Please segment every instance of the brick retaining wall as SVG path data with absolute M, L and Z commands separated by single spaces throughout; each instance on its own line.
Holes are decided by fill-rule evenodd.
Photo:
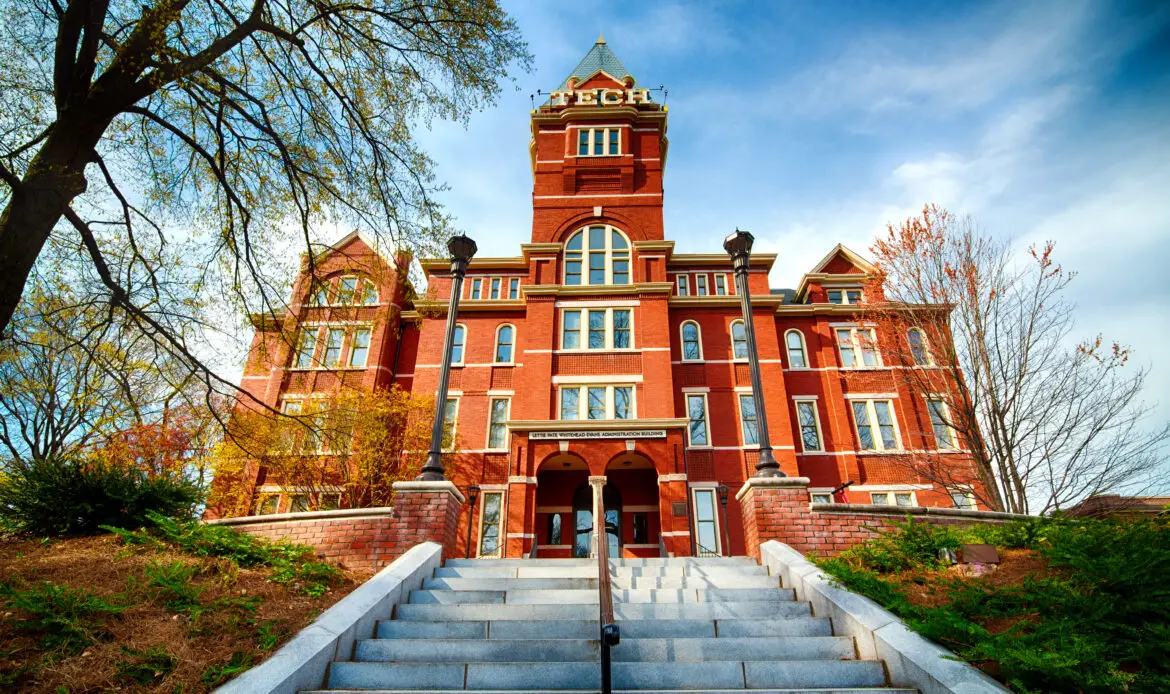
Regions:
M 762 480 L 754 478 L 747 482 L 737 495 L 741 505 L 748 551 L 753 556 L 758 556 L 760 543 L 776 539 L 803 553 L 813 551 L 822 556 L 831 556 L 864 542 L 912 516 L 915 520 L 942 525 L 967 526 L 977 523 L 1001 523 L 1031 517 L 1006 513 L 927 507 L 898 507 L 864 504 L 810 504 L 806 478 L 785 478 Z

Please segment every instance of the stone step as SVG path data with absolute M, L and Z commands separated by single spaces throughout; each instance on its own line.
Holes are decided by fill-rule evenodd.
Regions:
M 752 689 L 880 687 L 885 684 L 884 667 L 876 661 L 823 660 L 799 661 L 723 661 L 655 663 L 635 662 L 614 662 L 612 669 L 614 689 Z M 400 689 L 551 691 L 594 689 L 600 686 L 600 674 L 597 662 L 438 663 L 336 662 L 331 666 L 326 684 L 328 688 L 366 690 L 392 687 Z
M 683 566 L 756 566 L 759 562 L 749 557 L 676 557 L 674 558 L 631 558 L 609 559 L 610 567 Z M 494 566 L 519 567 L 552 567 L 597 566 L 597 560 L 592 558 L 538 559 L 514 558 L 490 559 L 462 559 L 454 558 L 444 561 L 444 567 L 471 567 Z
M 780 581 L 778 576 L 729 574 L 716 577 L 685 576 L 675 577 L 640 577 L 623 575 L 612 578 L 612 587 L 624 589 L 641 589 L 780 588 Z M 453 590 L 541 590 L 552 589 L 597 590 L 597 578 L 526 578 L 492 577 L 460 578 L 426 578 L 422 588 L 430 590 L 448 589 Z
M 858 687 L 834 688 L 792 688 L 778 689 L 768 688 L 751 690 L 751 694 L 920 694 L 918 689 Z M 744 688 L 734 689 L 648 689 L 632 690 L 628 689 L 614 690 L 614 694 L 744 694 Z M 329 690 L 302 690 L 300 694 L 419 694 L 419 689 L 364 689 L 360 690 L 348 689 L 331 689 Z M 563 694 L 596 694 L 596 689 L 568 689 L 559 691 Z M 431 694 L 456 694 L 468 691 L 463 689 L 453 690 L 449 689 L 435 690 L 427 690 Z M 517 690 L 478 690 L 479 694 L 516 694 Z
M 598 578 L 597 566 L 502 566 L 484 565 L 472 566 L 440 567 L 435 569 L 433 578 Z M 616 582 L 628 577 L 684 578 L 703 577 L 718 580 L 726 578 L 746 576 L 768 576 L 766 567 L 747 564 L 738 567 L 726 566 L 661 566 L 615 567 L 610 574 Z
M 414 604 L 597 604 L 599 597 L 597 590 L 577 589 L 520 590 L 416 590 L 410 592 L 409 603 Z M 635 590 L 616 589 L 611 592 L 615 603 L 660 603 L 664 604 L 701 602 L 760 602 L 791 601 L 796 598 L 793 590 L 770 589 L 718 588 L 677 590 L 659 589 Z
M 597 604 L 416 604 L 408 603 L 395 606 L 396 619 L 412 621 L 484 621 L 507 620 L 586 620 L 597 618 Z M 812 616 L 808 602 L 776 601 L 762 602 L 659 603 L 638 604 L 634 603 L 615 603 L 615 615 L 618 620 L 665 619 L 727 620 L 740 619 L 781 619 Z
M 599 630 L 598 621 L 594 619 L 529 621 L 521 620 L 432 622 L 395 620 L 379 622 L 375 637 L 385 639 L 401 638 L 532 639 L 596 639 Z M 803 636 L 832 636 L 831 622 L 826 618 L 815 618 L 806 616 L 772 620 L 740 619 L 718 620 L 630 620 L 619 622 L 623 640 L 642 638 L 780 637 Z
M 598 662 L 600 643 L 595 639 L 536 639 L 495 639 L 479 640 L 457 639 L 367 639 L 357 641 L 353 659 L 357 661 L 382 662 L 440 662 L 449 663 L 514 662 Z M 613 661 L 650 663 L 723 661 L 735 659 L 757 661 L 820 660 L 853 659 L 855 653 L 851 637 L 824 637 L 748 638 L 625 638 L 612 651 Z

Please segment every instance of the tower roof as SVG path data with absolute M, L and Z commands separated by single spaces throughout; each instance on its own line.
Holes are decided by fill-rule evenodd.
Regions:
M 608 46 L 603 37 L 599 36 L 598 40 L 570 74 L 562 83 L 561 88 L 567 87 L 569 78 L 577 78 L 578 83 L 582 83 L 598 73 L 603 72 L 619 81 L 628 76 L 633 77 L 622 62 Z M 635 86 L 639 86 L 635 78 Z

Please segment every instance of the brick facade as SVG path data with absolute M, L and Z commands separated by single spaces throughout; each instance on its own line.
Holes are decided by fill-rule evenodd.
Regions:
M 613 504 L 621 503 L 616 540 L 626 556 L 751 552 L 761 535 L 734 494 L 701 539 L 698 516 L 719 485 L 738 490 L 751 476 L 758 456 L 740 402 L 751 390 L 748 364 L 733 339 L 741 311 L 730 260 L 715 240 L 733 228 L 711 230 L 712 246 L 707 254 L 678 254 L 663 225 L 667 111 L 644 93 L 604 43 L 597 43 L 559 91 L 577 95 L 574 99 L 554 98 L 532 112 L 533 221 L 530 236 L 515 256 L 473 259 L 463 286 L 458 318 L 463 348 L 450 376 L 450 397 L 456 401 L 455 450 L 446 463 L 448 477 L 461 491 L 477 484 L 485 495 L 479 506 L 462 505 L 452 547 L 463 556 L 470 523 L 473 551 L 504 555 L 568 556 L 575 553 L 587 477 L 608 477 Z M 865 327 L 857 302 L 873 268 L 858 255 L 838 245 L 792 289 L 771 289 L 768 278 L 776 255 L 755 253 L 747 277 L 760 356 L 770 440 L 784 473 L 809 479 L 803 503 L 852 480 L 850 501 L 871 501 L 881 493 L 888 502 L 950 508 L 955 503 L 947 491 L 920 478 L 910 463 L 919 455 L 936 456 L 957 470 L 970 469 L 970 457 L 962 448 L 939 450 L 923 394 L 910 392 L 895 370 L 905 367 L 880 346 L 901 336 L 879 335 L 877 364 L 850 367 L 837 339 L 840 326 Z M 286 334 L 304 320 L 329 323 L 357 312 L 381 311 L 384 319 L 366 369 L 291 369 L 295 357 L 271 330 L 259 329 L 244 384 L 274 406 L 297 389 L 323 393 L 351 382 L 370 389 L 395 384 L 422 394 L 436 393 L 452 279 L 447 259 L 421 259 L 427 290 L 411 303 L 402 279 L 402 260 L 380 256 L 353 234 L 318 259 L 334 277 L 354 272 L 355 259 L 365 259 L 385 301 L 372 308 L 311 308 L 307 275 L 298 278 L 289 315 L 279 319 Z M 898 443 L 889 450 L 863 442 L 852 404 L 885 402 L 871 417 L 892 417 Z M 562 419 L 563 390 L 576 388 L 582 401 L 606 386 L 604 420 L 590 420 L 583 404 L 576 421 Z M 481 543 L 485 501 L 501 516 L 498 545 Z M 799 402 L 810 403 L 816 420 L 815 447 L 802 438 Z M 492 400 L 505 400 L 502 438 L 491 439 Z M 605 312 L 597 348 L 589 348 L 591 312 Z M 614 421 L 617 399 L 632 396 L 629 419 Z M 690 401 L 701 396 L 704 404 L 702 423 L 689 422 Z M 574 346 L 565 336 L 574 319 L 585 322 Z M 501 329 L 510 330 L 511 346 L 501 355 Z M 801 337 L 798 349 L 786 344 L 793 330 Z M 617 338 L 620 321 L 628 321 L 628 332 Z M 695 342 L 683 337 L 694 328 Z

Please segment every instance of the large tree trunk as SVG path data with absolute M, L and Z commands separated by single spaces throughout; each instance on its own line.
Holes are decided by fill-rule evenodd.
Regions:
M 105 127 L 77 127 L 62 120 L 57 123 L 52 134 L 46 139 L 20 183 L 13 191 L 8 204 L 0 217 L 0 339 L 5 339 L 6 331 L 21 297 L 31 271 L 51 232 L 73 200 L 86 190 L 85 167 Z

